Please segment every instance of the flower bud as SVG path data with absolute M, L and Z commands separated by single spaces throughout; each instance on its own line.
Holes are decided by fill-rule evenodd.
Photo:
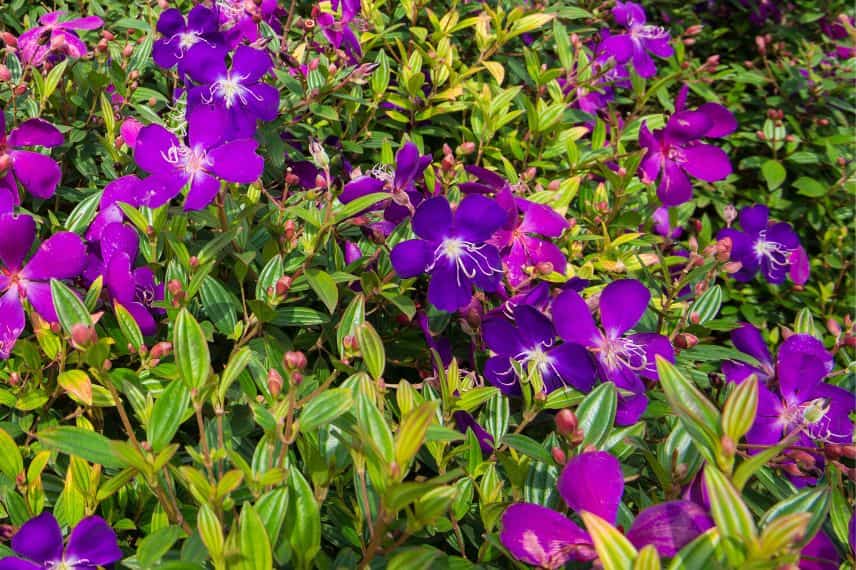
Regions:
M 71 337 L 73 345 L 79 348 L 83 348 L 95 343 L 98 337 L 94 327 L 80 323 L 73 325 L 71 332 Z
M 173 347 L 171 342 L 166 341 L 162 341 L 155 344 L 152 348 L 150 352 L 150 356 L 154 359 L 159 359 L 163 358 L 167 356 L 171 353 Z
M 14 35 L 9 32 L 0 32 L 0 37 L 5 45 L 12 48 L 17 47 L 17 39 Z
M 548 275 L 554 272 L 554 267 L 551 262 L 547 261 L 548 262 L 539 262 L 536 266 L 536 271 L 541 275 Z
M 306 356 L 302 351 L 287 351 L 283 357 L 283 364 L 286 369 L 291 370 L 304 370 L 308 364 Z
M 477 149 L 475 142 L 467 141 L 462 143 L 458 146 L 456 150 L 457 154 L 462 155 L 468 155 L 473 153 Z
M 685 30 L 684 35 L 689 36 L 694 36 L 700 34 L 703 28 L 702 24 L 695 24 L 690 26 Z
M 688 333 L 681 333 L 676 336 L 674 343 L 677 347 L 684 349 L 688 349 L 692 348 L 698 344 L 698 339 L 695 335 Z
M 286 184 L 291 185 L 295 185 L 299 184 L 300 180 L 299 176 L 291 172 L 287 172 L 285 176 L 285 180 Z
M 723 267 L 727 274 L 733 274 L 739 271 L 742 267 L 742 263 L 737 261 L 733 261 L 726 263 Z
M 269 370 L 267 382 L 268 388 L 272 395 L 276 397 L 280 394 L 284 383 L 283 379 L 279 372 L 275 369 L 272 368 Z
M 722 263 L 727 262 L 730 258 L 733 245 L 732 239 L 730 237 L 726 237 L 721 239 L 716 242 L 716 260 Z
M 8 379 L 8 382 L 10 386 L 15 387 L 19 385 L 20 385 L 21 381 L 20 374 L 19 376 L 18 372 L 12 371 Z
M 24 94 L 25 93 L 27 89 L 27 85 L 25 83 L 21 83 L 14 88 L 13 92 L 16 96 L 20 96 Z
M 12 164 L 12 160 L 10 154 L 2 154 L 0 157 L 0 175 L 1 175 L 8 171 Z
M 101 37 L 106 40 L 109 41 L 113 41 L 111 40 L 115 39 L 115 35 L 109 31 L 107 30 L 102 30 L 101 33 Z
M 721 448 L 724 454 L 728 457 L 733 457 L 736 452 L 736 445 L 733 439 L 727 435 L 723 435 L 720 440 Z
M 125 45 L 122 51 L 122 53 L 123 57 L 128 58 L 133 54 L 134 48 L 133 44 L 129 44 L 131 43 Z
M 566 461 L 567 461 L 567 457 L 564 451 L 558 446 L 554 446 L 551 450 L 551 454 L 556 464 L 561 465 L 565 465 Z
M 292 279 L 290 276 L 284 275 L 277 280 L 275 287 L 275 291 L 277 296 L 285 296 L 288 292 L 290 288 L 292 283 Z
M 840 335 L 842 331 L 840 326 L 838 322 L 833 318 L 829 318 L 826 322 L 826 326 L 828 331 L 836 337 Z
M 11 72 L 7 66 L 0 64 L 0 82 L 8 82 L 11 78 Z
M 555 418 L 556 428 L 559 433 L 565 436 L 573 435 L 578 430 L 578 420 L 574 412 L 570 409 L 566 408 L 561 410 L 557 413 Z
M 106 52 L 108 48 L 108 40 L 104 39 L 102 39 L 97 42 L 95 49 L 99 52 Z
M 179 293 L 183 291 L 183 287 L 181 283 L 178 279 L 172 279 L 167 283 L 167 288 L 170 294 L 174 296 L 178 295 Z

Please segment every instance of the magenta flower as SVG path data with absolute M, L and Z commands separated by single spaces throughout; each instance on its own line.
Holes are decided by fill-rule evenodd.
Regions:
M 169 9 L 162 12 L 158 20 L 157 31 L 163 36 L 154 43 L 152 54 L 155 63 L 162 68 L 171 68 L 177 65 L 180 73 L 184 73 L 186 69 L 187 57 L 191 50 L 201 49 L 213 52 L 222 56 L 225 51 L 224 39 L 219 31 L 219 24 L 217 16 L 213 11 L 202 5 L 197 5 L 188 13 L 186 22 L 182 13 L 177 9 Z
M 27 521 L 12 538 L 11 545 L 12 549 L 18 556 L 7 557 L 0 560 L 0 570 L 81 569 L 95 569 L 99 567 L 108 566 L 120 560 L 123 556 L 115 533 L 106 521 L 97 515 L 86 517 L 78 523 L 69 536 L 68 542 L 64 547 L 61 529 L 55 517 L 50 512 L 45 512 L 40 515 Z
M 620 397 L 616 421 L 620 426 L 636 422 L 647 406 L 647 399 L 641 378 L 658 380 L 655 357 L 659 355 L 674 362 L 674 352 L 668 337 L 654 333 L 637 333 L 629 335 L 624 334 L 639 322 L 647 308 L 650 298 L 650 292 L 641 282 L 629 279 L 612 282 L 604 288 L 600 295 L 599 306 L 603 330 L 597 327 L 586 303 L 577 291 L 565 290 L 554 300 L 552 308 L 553 321 L 558 333 L 565 341 L 586 347 L 594 355 L 598 368 L 598 376 L 605 381 L 614 382 L 617 387 L 633 394 Z
M 43 242 L 28 263 L 24 264 L 25 257 L 30 250 L 35 238 L 35 222 L 31 216 L 6 214 L 0 216 L 0 295 L 0 359 L 7 359 L 24 327 L 25 321 L 23 301 L 27 300 L 42 318 L 51 322 L 57 321 L 49 283 L 50 279 L 69 279 L 79 275 L 84 265 L 85 249 L 81 238 L 72 232 L 59 232 Z M 59 258 L 63 263 L 56 263 Z
M 484 455 L 489 455 L 493 452 L 495 444 L 494 439 L 476 420 L 470 413 L 463 411 L 457 411 L 453 413 L 453 417 L 455 424 L 455 428 L 462 433 L 466 434 L 468 431 L 472 431 L 475 436 Z
M 79 58 L 87 54 L 87 47 L 74 30 L 95 30 L 103 25 L 102 19 L 96 16 L 90 16 L 63 21 L 59 21 L 65 11 L 55 11 L 42 15 L 39 19 L 40 25 L 22 33 L 18 39 L 18 45 L 23 63 L 35 66 L 41 66 L 51 56 L 57 56 L 66 55 L 73 58 Z
M 57 162 L 47 155 L 31 151 L 21 150 L 21 147 L 35 146 L 54 147 L 62 144 L 64 140 L 63 135 L 52 124 L 40 119 L 30 119 L 22 123 L 7 135 L 5 129 L 5 114 L 0 110 L 0 194 L 7 192 L 11 193 L 15 203 L 19 202 L 16 182 L 36 197 L 46 199 L 53 195 L 61 179 L 61 170 Z
M 499 287 L 502 275 L 499 253 L 494 246 L 486 243 L 492 235 L 505 221 L 506 213 L 496 202 L 482 196 L 472 195 L 462 199 L 454 214 L 446 197 L 432 198 L 422 203 L 413 218 L 413 229 L 419 239 L 412 239 L 397 244 L 390 254 L 393 266 L 400 277 L 407 278 L 427 273 L 431 275 L 427 298 L 436 308 L 447 311 L 454 311 L 470 302 L 473 286 L 488 291 L 494 291 Z
M 567 384 L 583 392 L 588 392 L 594 383 L 595 373 L 588 352 L 581 346 L 574 343 L 557 343 L 556 333 L 552 322 L 539 311 L 527 305 L 518 305 L 513 310 L 513 323 L 502 316 L 487 317 L 483 323 L 483 334 L 486 345 L 494 353 L 485 364 L 484 374 L 488 381 L 508 395 L 520 395 L 519 377 L 509 361 L 514 360 L 520 363 L 525 371 L 530 367 L 538 367 L 547 394 Z
M 214 105 L 224 110 L 229 116 L 229 127 L 226 134 L 230 139 L 251 137 L 255 133 L 256 120 L 270 121 L 276 118 L 279 104 L 279 94 L 276 88 L 260 81 L 274 67 L 270 55 L 265 51 L 243 46 L 239 46 L 233 55 L 231 68 L 227 69 L 221 51 L 197 50 L 189 54 L 185 61 L 185 69 L 192 79 L 203 84 L 189 88 L 188 96 L 191 112 L 200 105 Z
M 718 147 L 700 142 L 704 137 L 715 138 L 723 137 L 735 131 L 738 126 L 734 117 L 724 106 L 713 103 L 706 103 L 694 110 L 683 110 L 686 91 L 684 87 L 676 102 L 676 111 L 669 119 L 665 127 L 651 132 L 644 121 L 639 132 L 639 144 L 647 150 L 640 167 L 645 182 L 650 183 L 660 178 L 657 193 L 664 206 L 676 206 L 692 199 L 692 186 L 687 175 L 711 182 L 724 179 L 733 171 L 727 154 Z
M 663 58 L 673 56 L 673 49 L 670 43 L 670 33 L 661 27 L 647 24 L 646 14 L 642 6 L 633 2 L 623 2 L 618 0 L 612 12 L 616 22 L 629 30 L 626 34 L 609 35 L 602 40 L 598 47 L 598 52 L 605 56 L 613 56 L 618 64 L 624 64 L 632 60 L 633 65 L 640 77 L 648 78 L 656 75 L 656 68 L 652 59 L 648 52 Z
M 589 534 L 568 518 L 548 508 L 536 504 L 519 503 L 511 506 L 503 513 L 500 540 L 514 557 L 525 563 L 549 569 L 561 568 L 570 561 L 588 562 L 598 557 Z M 606 451 L 587 452 L 570 459 L 564 468 L 557 484 L 559 494 L 570 509 L 578 514 L 584 512 L 592 513 L 614 525 L 624 488 L 624 482 L 620 462 Z M 662 557 L 671 557 L 700 534 L 713 526 L 713 522 L 701 507 L 689 501 L 671 501 L 650 507 L 639 513 L 625 536 L 637 549 L 652 544 Z
M 717 239 L 730 238 L 732 242 L 730 259 L 741 263 L 741 269 L 732 275 L 738 281 L 745 282 L 754 278 L 759 271 L 768 282 L 774 284 L 782 284 L 789 273 L 794 284 L 803 285 L 809 278 L 808 258 L 800 243 L 799 238 L 789 223 L 782 222 L 774 223 L 769 220 L 769 209 L 762 204 L 741 209 L 739 219 L 742 231 L 731 228 L 724 228 L 718 232 Z
M 160 125 L 149 125 L 140 130 L 134 153 L 137 164 L 152 175 L 143 181 L 147 204 L 152 207 L 159 207 L 178 195 L 185 186 L 189 187 L 184 206 L 185 210 L 196 210 L 206 207 L 220 190 L 220 179 L 230 182 L 248 184 L 258 179 L 263 172 L 264 160 L 255 152 L 259 144 L 255 140 L 248 138 L 225 142 L 224 132 L 229 120 L 222 110 L 203 106 L 190 113 L 188 121 L 188 142 L 184 142 Z

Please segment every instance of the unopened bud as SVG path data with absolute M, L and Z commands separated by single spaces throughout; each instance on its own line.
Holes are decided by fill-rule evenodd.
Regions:
M 71 335 L 72 343 L 79 348 L 87 347 L 97 341 L 97 334 L 94 327 L 79 323 L 72 326 Z
M 789 475 L 796 477 L 805 477 L 805 473 L 803 473 L 795 463 L 788 463 L 781 466 L 782 470 Z
M 353 335 L 347 335 L 342 339 L 344 350 L 354 352 L 359 349 L 359 344 L 357 338 Z
M 726 262 L 730 259 L 733 245 L 733 241 L 730 237 L 726 237 L 721 239 L 716 242 L 716 260 L 722 263 Z
M 199 265 L 199 261 L 198 257 L 194 255 L 189 258 L 189 264 L 192 269 L 196 269 Z
M 5 45 L 12 48 L 17 47 L 17 39 L 14 35 L 9 32 L 0 32 L 0 37 Z
M 303 379 L 303 375 L 299 372 L 293 372 L 291 375 L 290 380 L 293 385 L 298 386 L 302 383 Z
M 296 227 L 294 221 L 289 219 L 285 223 L 283 227 L 283 233 L 286 240 L 291 240 L 294 236 L 296 231 Z
M 547 261 L 548 262 L 539 262 L 536 266 L 536 271 L 541 275 L 548 275 L 554 272 L 554 267 L 551 262 Z
M 150 356 L 154 359 L 159 359 L 163 358 L 167 356 L 171 353 L 173 347 L 171 342 L 166 341 L 162 341 L 155 344 L 152 348 L 150 352 Z
M 269 370 L 267 382 L 268 388 L 271 393 L 274 397 L 278 396 L 281 392 L 282 388 L 284 384 L 283 378 L 277 370 L 273 368 Z
M 20 376 L 18 373 L 13 371 L 10 375 L 8 379 L 8 383 L 12 386 L 15 387 L 19 385 L 20 385 L 21 381 Z
M 679 333 L 675 338 L 674 344 L 678 347 L 684 349 L 688 349 L 692 348 L 698 344 L 698 339 L 695 335 L 688 333 Z M 697 313 L 693 313 L 694 315 L 698 315 Z
M 826 326 L 828 331 L 833 335 L 837 337 L 842 333 L 839 323 L 833 318 L 829 318 L 826 322 Z
M 183 291 L 183 287 L 181 283 L 178 279 L 172 279 L 167 283 L 167 288 L 170 294 L 174 296 L 178 295 L 179 293 Z
M 101 33 L 101 37 L 106 40 L 109 41 L 113 41 L 111 40 L 115 39 L 115 35 L 109 31 L 107 30 L 102 30 Z
M 293 173 L 290 172 L 285 175 L 285 180 L 286 184 L 291 185 L 295 185 L 299 184 L 300 180 L 299 176 Z
M 475 142 L 467 141 L 462 143 L 458 146 L 456 150 L 457 154 L 462 155 L 468 155 L 473 153 L 477 148 Z
M 131 43 L 125 45 L 122 51 L 122 53 L 123 57 L 128 58 L 133 54 L 134 48 L 133 44 L 129 44 Z
M 22 83 L 18 85 L 13 89 L 13 93 L 17 96 L 21 96 L 25 93 L 27 89 L 27 85 L 24 83 Z
M 726 263 L 723 267 L 726 273 L 730 274 L 734 274 L 742 269 L 742 263 L 737 261 L 733 261 Z
M 567 457 L 564 451 L 558 446 L 554 446 L 551 450 L 551 454 L 556 464 L 561 465 L 565 465 L 566 461 L 567 461 Z
M 284 354 L 283 363 L 286 369 L 293 370 L 303 370 L 308 364 L 306 356 L 302 351 L 288 351 Z
M 574 434 L 578 428 L 578 419 L 574 412 L 570 409 L 561 409 L 556 415 L 555 420 L 557 430 L 561 435 L 568 436 Z
M 702 32 L 703 26 L 699 24 L 695 24 L 690 26 L 685 30 L 684 35 L 689 36 L 695 36 Z
M 96 47 L 96 51 L 103 52 L 107 51 L 108 47 L 108 40 L 104 39 L 102 39 L 97 42 Z
M 816 460 L 814 456 L 802 450 L 790 450 L 786 454 L 798 463 L 801 469 L 806 470 L 811 470 L 815 468 Z
M 720 440 L 721 448 L 724 454 L 728 457 L 733 457 L 736 452 L 736 445 L 733 439 L 727 435 L 723 435 Z
M 11 78 L 11 72 L 7 66 L 0 64 L 0 82 L 8 82 Z
M 292 277 L 284 275 L 277 280 L 275 287 L 275 291 L 277 296 L 285 296 L 288 292 L 291 286 L 292 282 Z

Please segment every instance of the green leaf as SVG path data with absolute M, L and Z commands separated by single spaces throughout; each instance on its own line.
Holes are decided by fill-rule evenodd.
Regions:
M 57 382 L 66 392 L 76 400 L 88 406 L 93 406 L 93 387 L 89 376 L 83 370 L 67 370 L 58 375 Z
M 705 291 L 702 295 L 698 297 L 692 307 L 693 321 L 691 322 L 696 323 L 695 317 L 698 316 L 698 324 L 703 324 L 715 318 L 719 311 L 721 306 L 723 297 L 722 289 L 719 285 L 715 285 Z
M 403 418 L 399 426 L 394 446 L 394 457 L 403 476 L 408 466 L 424 442 L 429 425 L 435 421 L 438 401 L 426 401 Z
M 808 307 L 804 307 L 799 311 L 795 320 L 794 328 L 794 332 L 798 334 L 805 334 L 814 336 L 820 340 L 823 340 L 818 335 L 815 329 L 814 321 L 812 313 Z
M 675 556 L 668 567 L 668 570 L 694 570 L 702 568 L 716 568 L 718 565 L 711 560 L 716 556 L 716 552 L 720 537 L 718 529 L 714 527 L 703 533 L 681 549 Z
M 764 528 L 780 518 L 785 516 L 803 513 L 809 513 L 811 516 L 806 526 L 804 536 L 800 544 L 805 544 L 818 533 L 829 512 L 831 500 L 831 493 L 828 487 L 804 488 L 797 493 L 773 505 L 761 518 L 759 524 Z
M 709 463 L 704 469 L 705 485 L 710 498 L 711 514 L 720 532 L 722 537 L 741 539 L 746 546 L 751 545 L 757 538 L 757 530 L 751 514 L 738 491 L 719 469 Z
M 362 196 L 354 200 L 349 202 L 335 213 L 334 218 L 334 223 L 337 224 L 347 219 L 356 215 L 383 200 L 389 199 L 391 195 L 387 192 L 378 192 Z
M 507 34 L 506 39 L 510 39 L 522 34 L 531 32 L 550 22 L 555 17 L 553 14 L 545 13 L 533 13 L 525 16 L 513 23 L 508 35 Z
M 69 215 L 65 222 L 65 229 L 69 231 L 82 234 L 89 226 L 97 213 L 100 200 L 103 194 L 102 192 L 96 192 L 79 201 Z
M 52 298 L 60 324 L 67 333 L 71 334 L 74 325 L 81 324 L 88 326 L 92 326 L 92 319 L 84 304 L 78 296 L 66 285 L 63 282 L 56 279 L 51 279 L 50 283 Z
M 756 375 L 752 374 L 749 378 L 736 385 L 726 401 L 723 409 L 722 420 L 724 434 L 732 439 L 735 444 L 750 430 L 755 420 L 758 404 L 758 380 Z
M 239 567 L 243 570 L 269 570 L 273 567 L 273 563 L 270 539 L 262 520 L 250 503 L 244 503 L 240 516 L 238 532 L 241 561 Z
M 289 469 L 289 486 L 291 498 L 288 511 L 289 515 L 286 519 L 288 523 L 289 541 L 300 568 L 308 568 L 320 549 L 321 539 L 321 520 L 319 507 L 311 488 L 298 469 Z
M 67 58 L 54 67 L 48 74 L 44 82 L 44 87 L 41 96 L 41 104 L 43 106 L 58 87 L 69 61 Z
M 22 455 L 18 446 L 12 437 L 4 430 L 0 427 L 0 472 L 7 476 L 10 480 L 15 481 L 19 475 L 24 471 Z
M 767 557 L 772 558 L 792 548 L 806 533 L 807 527 L 812 517 L 810 513 L 794 513 L 778 517 L 763 529 L 760 540 L 760 552 Z
M 119 457 L 115 451 L 111 440 L 100 434 L 86 429 L 68 426 L 59 426 L 45 429 L 38 432 L 37 437 L 45 447 L 72 456 L 76 456 L 91 462 L 110 468 L 121 468 L 126 465 Z
M 183 532 L 179 526 L 171 525 L 154 531 L 140 541 L 137 551 L 137 561 L 142 568 L 152 568 L 159 567 L 158 563 L 161 561 L 162 557 L 168 553 L 174 543 L 182 536 Z
M 274 489 L 263 495 L 259 498 L 255 505 L 255 510 L 262 522 L 271 541 L 272 549 L 276 548 L 285 519 L 282 513 L 288 513 L 289 493 L 289 489 L 286 485 Z
M 373 379 L 377 380 L 381 378 L 383 374 L 385 366 L 385 351 L 383 341 L 372 325 L 367 321 L 361 324 L 357 329 L 356 337 L 358 341 L 361 354 L 369 373 Z
M 826 185 L 810 177 L 802 176 L 792 183 L 793 186 L 798 189 L 798 194 L 809 197 L 816 198 L 826 195 L 829 189 Z
M 114 300 L 113 306 L 115 315 L 121 331 L 130 344 L 138 351 L 143 344 L 144 340 L 141 330 L 135 319 L 126 308 Z
M 768 159 L 761 167 L 762 174 L 767 184 L 769 190 L 774 190 L 780 186 L 784 181 L 786 177 L 786 171 L 783 165 L 779 161 L 772 159 Z
M 311 400 L 304 406 L 299 418 L 300 431 L 308 432 L 330 423 L 350 410 L 353 404 L 352 391 L 346 388 L 327 389 Z
M 248 346 L 244 346 L 231 356 L 221 376 L 218 391 L 219 398 L 221 402 L 225 401 L 226 393 L 231 385 L 241 374 L 248 365 L 253 359 L 255 355 Z
M 154 452 L 158 453 L 171 443 L 184 418 L 191 402 L 190 393 L 185 383 L 178 381 L 172 381 L 160 395 L 154 405 L 147 426 L 147 438 Z
M 203 330 L 191 313 L 184 307 L 179 313 L 174 324 L 173 341 L 175 360 L 181 378 L 191 390 L 201 388 L 205 383 L 209 375 L 210 363 L 210 354 Z
M 338 301 L 338 289 L 336 283 L 328 273 L 317 269 L 308 269 L 305 274 L 310 286 L 332 315 L 335 310 Z
M 631 570 L 638 552 L 626 537 L 608 522 L 593 513 L 583 511 L 580 515 L 591 537 L 598 555 L 599 560 L 605 570 Z
M 641 550 L 633 566 L 633 570 L 661 570 L 661 562 L 657 549 L 651 544 L 649 544 Z
M 390 429 L 386 421 L 369 396 L 361 392 L 357 396 L 356 414 L 358 423 L 366 437 L 363 442 L 371 449 L 375 450 L 379 457 L 388 463 L 394 459 L 394 440 Z
M 582 431 L 584 436 L 581 445 L 585 447 L 591 445 L 598 447 L 602 445 L 612 426 L 615 418 L 617 407 L 617 396 L 615 386 L 611 383 L 603 383 L 589 393 L 578 407 L 576 413 L 579 423 L 579 427 Z
M 231 293 L 216 279 L 208 275 L 202 282 L 200 293 L 203 309 L 208 317 L 222 334 L 227 335 L 231 335 L 234 331 L 237 324 L 235 300 Z
M 502 439 L 503 443 L 525 455 L 543 463 L 552 464 L 552 457 L 550 453 L 545 447 L 529 437 L 522 434 L 507 434 Z
M 213 560 L 220 562 L 223 558 L 225 542 L 222 525 L 214 512 L 206 502 L 200 506 L 197 518 L 197 526 L 201 538 Z

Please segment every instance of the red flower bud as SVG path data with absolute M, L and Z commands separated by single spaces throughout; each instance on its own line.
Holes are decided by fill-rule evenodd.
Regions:
M 570 409 L 561 409 L 557 414 L 555 418 L 556 428 L 559 433 L 565 436 L 573 435 L 577 431 L 578 425 L 578 420 L 574 412 Z

